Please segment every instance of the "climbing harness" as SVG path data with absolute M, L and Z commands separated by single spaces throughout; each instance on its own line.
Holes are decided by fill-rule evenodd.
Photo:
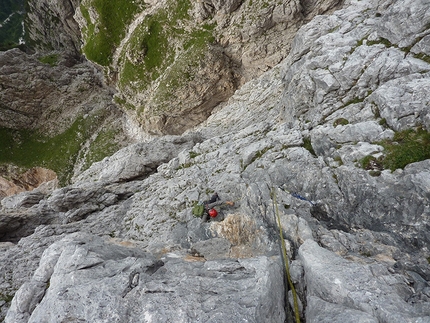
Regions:
M 289 266 L 288 262 L 287 251 L 283 235 L 281 223 L 278 206 L 276 199 L 276 192 L 274 188 L 272 186 L 272 192 L 273 202 L 277 220 L 277 225 L 278 225 L 281 244 L 282 250 L 283 258 L 285 265 L 287 280 L 293 295 L 294 308 L 294 312 L 296 321 L 296 323 L 300 323 L 300 318 L 298 302 L 297 298 L 297 294 L 290 275 Z

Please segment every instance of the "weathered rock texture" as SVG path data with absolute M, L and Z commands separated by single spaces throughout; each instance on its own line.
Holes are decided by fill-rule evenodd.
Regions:
M 93 35 L 95 30 L 103 30 L 109 27 L 103 25 L 103 12 L 93 0 L 85 0 L 76 12 L 75 19 L 83 32 L 83 51 L 88 57 L 104 67 L 109 80 L 119 88 L 115 98 L 130 116 L 138 121 L 144 131 L 157 134 L 179 134 L 205 120 L 220 102 L 225 102 L 242 83 L 260 75 L 277 64 L 288 55 L 291 42 L 298 28 L 316 15 L 325 13 L 342 4 L 340 0 L 328 0 L 316 2 L 294 1 L 237 0 L 231 1 L 173 1 L 167 0 L 143 3 L 136 1 L 136 6 L 140 5 L 143 9 L 135 14 L 134 18 L 124 17 L 122 29 L 109 32 L 117 33 L 122 41 L 112 39 L 110 43 L 103 44 L 104 56 L 95 54 L 93 43 L 100 40 Z M 111 53 L 104 49 L 110 46 Z
M 63 179 L 81 171 L 89 166 L 88 161 L 94 158 L 90 155 L 93 151 L 102 150 L 96 145 L 115 146 L 123 147 L 129 141 L 123 128 L 127 122 L 125 115 L 112 101 L 113 89 L 108 87 L 104 83 L 102 73 L 91 63 L 65 55 L 60 52 L 52 52 L 48 55 L 38 54 L 29 55 L 17 49 L 0 52 L 0 127 L 2 131 L 8 131 L 12 138 L 1 138 L 2 146 L 3 161 L 22 166 L 35 165 L 30 162 L 35 158 L 30 151 L 27 158 L 24 152 L 17 157 L 12 147 L 29 145 L 25 141 L 31 139 L 43 143 L 56 136 L 63 134 L 62 143 L 64 148 L 60 155 L 68 155 L 70 161 L 66 169 L 54 169 L 59 173 L 59 178 Z M 40 154 L 47 156 L 58 154 L 61 145 L 57 142 Z M 78 146 L 73 141 L 72 136 L 81 141 L 76 152 L 68 147 Z M 49 160 L 43 160 L 45 167 L 49 167 L 57 161 Z M 0 175 L 4 176 L 8 175 L 0 169 Z M 110 142 L 106 142 L 105 137 L 109 137 Z M 86 123 L 82 120 L 93 120 Z M 47 60 L 50 64 L 41 62 Z M 103 156 L 103 151 L 97 155 Z M 33 186 L 29 183 L 24 185 Z
M 25 191 L 29 191 L 41 186 L 43 184 L 47 184 L 44 186 L 50 186 L 53 188 L 57 188 L 58 184 L 56 173 L 51 170 L 40 167 L 36 167 L 31 169 L 20 174 L 15 170 L 7 170 L 3 171 L 8 175 L 8 178 L 0 177 L 0 198 L 17 194 Z M 48 182 L 52 182 L 49 185 Z M 42 187 L 39 189 L 43 189 Z
M 106 110 L 112 105 L 111 101 L 112 91 L 103 85 L 102 76 L 93 65 L 86 62 L 80 62 L 75 59 L 65 59 L 59 54 L 55 54 L 54 66 L 42 63 L 39 59 L 45 57 L 40 55 L 28 55 L 17 49 L 0 52 L 0 84 L 1 88 L 0 97 L 1 101 L 0 126 L 15 129 L 35 129 L 45 132 L 57 133 L 65 130 L 79 116 L 85 113 L 90 113 L 94 110 L 99 110 L 101 106 Z
M 186 322 L 193 320 L 203 320 L 211 322 L 246 320 L 253 322 L 277 322 L 284 321 L 282 284 L 267 284 L 268 280 L 274 282 L 282 279 L 281 265 L 274 259 L 263 257 L 253 259 L 235 260 L 202 261 L 194 258 L 167 254 L 158 259 L 135 246 L 124 246 L 114 240 L 108 241 L 87 234 L 74 234 L 55 243 L 45 250 L 39 267 L 29 282 L 25 284 L 17 294 L 9 312 L 8 320 L 15 322 L 48 322 L 74 320 L 100 322 L 104 321 L 115 322 L 169 321 Z M 220 279 L 229 281 L 229 284 L 217 284 Z M 87 284 L 95 280 L 99 281 L 98 285 Z M 231 300 L 240 297 L 240 303 Z M 259 298 L 251 297 L 258 292 Z
M 113 157 L 93 165 L 69 186 L 56 190 L 30 205 L 18 205 L 22 196 L 10 197 L 3 205 L 1 219 L 11 219 L 8 234 L 3 235 L 0 272 L 5 322 L 54 322 L 58 316 L 63 320 L 133 322 L 167 321 L 194 322 L 203 320 L 211 322 L 282 322 L 290 314 L 283 306 L 293 302 L 284 285 L 276 217 L 278 210 L 290 260 L 291 276 L 299 296 L 302 317 L 308 322 L 335 322 L 422 323 L 430 321 L 429 217 L 430 213 L 430 160 L 423 160 L 394 171 L 380 168 L 378 174 L 362 168 L 357 161 L 368 155 L 387 155 L 379 140 L 393 137 L 398 130 L 419 127 L 429 129 L 430 66 L 424 52 L 415 52 L 426 47 L 425 38 L 429 31 L 429 7 L 427 1 L 419 1 L 363 0 L 345 2 L 342 9 L 325 16 L 316 17 L 300 29 L 293 41 L 290 54 L 279 64 L 259 77 L 246 83 L 204 123 L 182 136 L 159 138 L 118 151 Z M 234 201 L 234 206 L 222 206 L 216 219 L 204 224 L 190 212 L 194 203 L 208 199 L 215 190 L 222 199 Z M 402 36 L 390 36 L 385 23 L 398 18 Z M 418 44 L 413 52 L 404 49 L 403 41 Z M 383 97 L 403 104 L 387 104 Z M 2 221 L 3 232 L 7 232 L 8 222 Z M 230 2 L 230 11 L 238 3 Z
M 28 34 L 26 39 L 31 42 L 29 45 L 38 50 L 47 51 L 55 50 L 65 52 L 68 56 L 75 57 L 80 56 L 81 36 L 79 26 L 73 17 L 74 13 L 79 6 L 80 0 L 60 1 L 55 1 L 44 0 L 40 1 L 27 1 L 27 17 L 26 21 Z

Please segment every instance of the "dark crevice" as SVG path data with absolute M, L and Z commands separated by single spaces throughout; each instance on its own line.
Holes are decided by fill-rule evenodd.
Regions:
M 149 266 L 148 267 L 145 272 L 145 273 L 149 275 L 153 275 L 158 269 L 164 266 L 164 262 L 160 260 L 158 260 L 153 264 Z

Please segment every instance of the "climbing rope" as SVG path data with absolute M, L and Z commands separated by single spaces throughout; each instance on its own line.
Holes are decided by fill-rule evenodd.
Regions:
M 289 266 L 288 262 L 287 251 L 283 235 L 281 223 L 278 206 L 276 199 L 276 192 L 274 188 L 272 186 L 272 190 L 273 202 L 274 206 L 277 220 L 277 225 L 278 225 L 281 244 L 283 257 L 285 265 L 287 280 L 293 295 L 294 307 L 294 311 L 296 322 L 296 323 L 300 323 L 299 307 L 298 305 L 297 294 L 290 275 Z

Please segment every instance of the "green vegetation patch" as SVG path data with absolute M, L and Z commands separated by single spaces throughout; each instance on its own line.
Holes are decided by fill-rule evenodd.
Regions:
M 380 143 L 385 149 L 386 155 L 383 161 L 384 167 L 393 171 L 399 168 L 403 169 L 407 165 L 411 163 L 425 160 L 430 158 L 430 133 L 420 127 L 416 130 L 411 129 L 395 133 L 395 134 L 392 140 L 385 140 Z
M 393 171 L 397 169 L 402 169 L 408 164 L 425 160 L 430 158 L 430 133 L 421 128 L 415 129 L 417 130 L 411 129 L 395 133 L 395 134 L 392 140 L 386 140 L 376 143 L 384 147 L 385 151 L 385 156 L 378 158 L 370 155 L 365 157 L 359 161 L 361 167 L 368 170 L 376 170 L 389 169 Z M 381 173 L 375 173 L 377 177 Z
M 52 66 L 56 66 L 58 62 L 59 55 L 57 54 L 51 54 L 39 58 L 39 61 L 45 64 L 48 64 Z
M 80 117 L 65 131 L 53 137 L 48 137 L 40 133 L 28 130 L 15 130 L 7 128 L 0 128 L 0 163 L 6 164 L 13 164 L 20 167 L 29 168 L 39 166 L 45 167 L 54 170 L 57 174 L 61 185 L 67 184 L 71 177 L 82 143 L 89 139 L 100 124 L 97 116 L 91 116 L 86 118 Z M 88 162 L 102 159 L 112 151 L 113 147 L 109 147 L 108 141 L 104 141 L 106 142 L 97 150 L 91 153 Z M 110 139 L 109 135 L 101 133 L 101 136 L 106 136 Z
M 379 170 L 383 169 L 383 167 L 382 162 L 383 158 L 376 158 L 375 156 L 369 155 L 367 156 L 366 156 L 360 160 L 360 164 L 363 169 L 370 170 L 375 170 L 375 169 Z
M 347 119 L 343 118 L 339 118 L 337 119 L 333 122 L 333 126 L 336 127 L 339 125 L 343 125 L 342 126 L 349 124 L 349 121 Z
M 198 68 L 200 60 L 204 57 L 207 50 L 207 47 L 197 47 L 197 45 L 193 45 L 189 50 L 180 54 L 162 76 L 159 83 L 157 90 L 154 96 L 154 100 L 162 109 L 164 111 L 169 109 L 170 104 L 168 104 L 170 102 L 175 100 L 174 95 L 177 91 L 179 89 L 192 81 L 195 77 L 196 72 L 200 69 Z M 168 103 L 166 104 L 163 108 L 163 103 Z
M 129 40 L 129 43 L 122 54 L 123 63 L 119 83 L 121 87 L 130 86 L 136 90 L 144 90 L 152 81 L 157 79 L 164 68 L 165 68 L 173 61 L 174 57 L 172 50 L 169 46 L 167 28 L 167 13 L 162 9 L 155 14 L 146 18 L 134 31 Z
M 190 151 L 189 154 L 190 158 L 194 158 L 200 155 L 200 154 L 193 151 Z
M 144 8 L 143 1 L 139 1 L 119 0 L 115 1 L 97 0 L 91 0 L 86 3 L 83 2 L 80 6 L 81 12 L 87 23 L 87 28 L 82 31 L 85 36 L 85 44 L 82 49 L 87 58 L 103 66 L 107 66 L 111 63 L 113 54 L 115 50 L 119 45 L 126 33 L 127 28 L 136 14 Z M 98 16 L 96 25 L 90 18 L 90 13 L 88 8 L 95 10 Z
M 13 297 L 13 295 L 6 294 L 0 293 L 0 300 L 7 302 L 5 303 L 10 303 L 12 301 Z
M 86 156 L 85 161 L 84 169 L 89 168 L 93 163 L 101 160 L 107 156 L 110 156 L 119 150 L 120 146 L 116 141 L 116 137 L 119 133 L 119 130 L 109 129 L 102 129 L 98 134 L 94 141 L 92 142 L 89 150 Z
M 356 97 L 352 99 L 346 103 L 345 103 L 343 107 L 346 107 L 350 105 L 359 103 L 363 102 L 365 98 L 360 98 Z
M 172 99 L 172 94 L 182 86 L 194 78 L 199 63 L 208 49 L 208 44 L 214 42 L 213 32 L 215 25 L 195 26 L 188 12 L 191 7 L 191 0 L 172 1 L 165 7 L 160 9 L 151 16 L 147 16 L 141 24 L 135 29 L 121 55 L 121 67 L 119 85 L 124 91 L 126 87 L 135 93 L 144 91 L 157 80 L 158 84 L 155 95 L 155 102 L 162 106 L 165 101 Z
M 317 156 L 312 146 L 310 137 L 307 137 L 303 139 L 303 147 L 309 151 L 312 155 L 316 157 Z

